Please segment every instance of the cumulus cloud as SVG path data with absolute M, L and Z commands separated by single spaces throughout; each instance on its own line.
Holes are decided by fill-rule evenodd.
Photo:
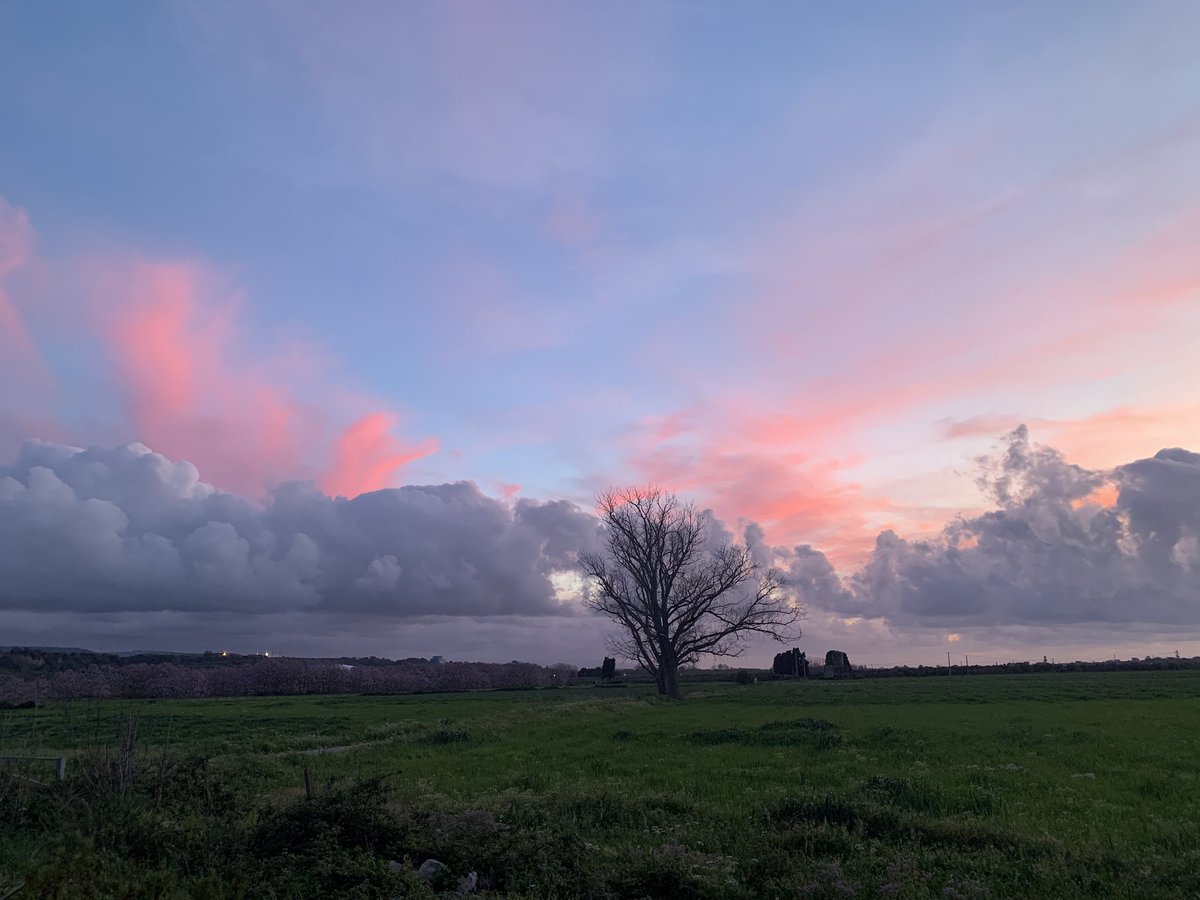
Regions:
M 1024 426 L 1012 431 L 1003 450 L 982 460 L 980 484 L 997 507 L 978 516 L 951 521 L 936 540 L 909 541 L 889 530 L 880 534 L 868 562 L 850 578 L 850 591 L 824 594 L 821 601 L 848 614 L 882 617 L 899 625 L 986 625 L 1080 623 L 1144 623 L 1200 625 L 1200 568 L 1194 565 L 1197 536 L 1200 532 L 1200 454 L 1173 448 L 1103 473 L 1068 464 L 1057 450 L 1032 443 Z
M 470 483 L 412 486 L 335 499 L 302 482 L 275 488 L 262 505 L 207 485 L 191 463 L 172 461 L 139 444 L 87 450 L 33 441 L 26 443 L 16 462 L 0 469 L 0 607 L 41 612 L 67 610 L 91 613 L 142 611 L 215 612 L 257 615 L 288 611 L 405 616 L 553 615 L 563 612 L 548 575 L 571 565 L 575 553 L 596 541 L 596 519 L 570 503 L 521 500 L 511 505 L 486 496 Z
M 511 646 L 539 645 L 531 636 L 547 628 L 574 647 L 600 646 L 602 625 L 561 600 L 555 586 L 581 550 L 596 548 L 602 538 L 596 518 L 568 501 L 502 500 L 486 496 L 472 483 L 409 486 L 334 499 L 308 483 L 286 482 L 257 503 L 206 484 L 193 464 L 169 459 L 140 444 L 86 450 L 32 440 L 11 465 L 0 466 L 0 623 L 33 637 L 71 625 L 72 634 L 130 646 L 204 644 L 211 638 L 311 653 L 409 646 L 430 640 L 468 647 L 482 658 L 509 658 L 505 648 L 482 652 L 489 635 L 527 635 Z M 710 542 L 743 541 L 760 564 L 784 570 L 788 591 L 809 607 L 812 637 L 898 659 L 895 648 L 926 636 L 931 647 L 959 634 L 963 646 L 983 641 L 992 650 L 1039 635 L 1075 646 L 1121 633 L 1161 636 L 1200 626 L 1200 454 L 1173 448 L 1102 473 L 1073 465 L 1017 428 L 998 452 L 980 460 L 980 483 L 995 508 L 950 522 L 935 540 L 909 540 L 889 530 L 878 535 L 873 552 L 857 570 L 842 575 L 818 548 L 772 546 L 760 524 L 740 520 L 734 530 L 705 509 Z

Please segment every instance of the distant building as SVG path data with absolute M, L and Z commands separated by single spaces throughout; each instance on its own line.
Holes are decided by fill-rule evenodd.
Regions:
M 796 648 L 775 655 L 772 668 L 775 674 L 790 677 L 807 677 L 809 673 L 809 663 L 805 653 Z
M 853 672 L 846 652 L 835 650 L 829 650 L 826 655 L 824 668 L 822 674 L 822 678 L 850 677 Z
M 442 664 L 444 659 L 442 655 L 434 655 L 429 659 L 430 664 L 436 666 Z

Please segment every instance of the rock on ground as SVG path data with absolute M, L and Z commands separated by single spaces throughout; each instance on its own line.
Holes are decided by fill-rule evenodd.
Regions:
M 438 860 L 432 859 L 426 859 L 420 866 L 417 871 L 417 877 L 424 882 L 430 882 L 443 875 L 449 871 L 447 866 Z

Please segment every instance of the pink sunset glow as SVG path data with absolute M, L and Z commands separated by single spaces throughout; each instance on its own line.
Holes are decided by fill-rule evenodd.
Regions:
M 436 450 L 436 441 L 408 448 L 390 432 L 398 418 L 385 412 L 367 413 L 331 438 L 328 432 L 331 411 L 301 398 L 312 366 L 291 356 L 237 356 L 244 340 L 237 327 L 238 297 L 213 302 L 204 293 L 206 275 L 194 264 L 140 264 L 111 276 L 116 292 L 106 315 L 106 337 L 126 393 L 130 417 L 140 439 L 173 455 L 193 459 L 216 485 L 253 495 L 269 484 L 323 470 L 318 482 L 329 492 L 345 496 L 396 485 L 396 476 L 407 464 Z M 358 407 L 365 402 L 352 396 L 347 402 Z
M 212 484 L 256 498 L 267 486 L 291 479 L 317 478 L 324 487 L 346 496 L 393 485 L 406 465 L 437 450 L 432 438 L 409 446 L 391 432 L 399 418 L 393 413 L 368 410 L 378 401 L 325 381 L 328 360 L 310 345 L 294 343 L 266 352 L 252 345 L 241 324 L 245 300 L 216 273 L 195 262 L 157 262 L 122 256 L 105 260 L 38 261 L 54 281 L 85 285 L 84 303 L 69 305 L 48 295 L 58 314 L 48 316 L 59 334 L 81 329 L 105 348 L 128 420 L 127 437 L 196 463 Z M 43 355 L 4 286 L 6 277 L 31 263 L 34 232 L 24 211 L 5 205 L 0 240 L 0 339 L 6 344 L 6 365 L 17 366 L 27 390 L 39 377 Z M 69 423 L 58 422 L 42 426 L 43 436 L 71 435 Z M 359 417 L 339 427 L 337 422 L 356 409 Z
M 437 442 L 431 439 L 414 446 L 405 445 L 391 433 L 397 421 L 395 416 L 387 413 L 372 413 L 348 426 L 336 441 L 331 468 L 320 480 L 319 486 L 331 496 L 353 497 L 363 493 L 396 485 L 399 473 L 410 463 L 437 451 Z
M 470 616 L 573 613 L 567 571 L 596 535 L 589 514 L 598 490 L 648 482 L 682 494 L 792 574 L 837 637 L 929 627 L 970 642 L 973 627 L 1053 628 L 1028 610 L 1075 628 L 1184 625 L 1179 589 L 1199 570 L 1188 497 L 1200 430 L 1200 121 L 1195 104 L 1197 10 L 1110 5 L 1087 16 L 1034 4 L 848 14 L 834 7 L 781 3 L 752 16 L 707 4 L 367 5 L 351 16 L 322 4 L 184 3 L 147 13 L 120 4 L 66 29 L 40 8 L 14 17 L 0 59 L 40 78 L 7 99 L 0 177 L 0 499 L 23 512 L 68 497 L 105 502 L 94 546 L 121 547 L 131 584 L 151 584 L 178 559 L 248 573 L 234 595 L 249 608 L 268 594 L 307 604 L 451 615 L 470 596 Z M 136 504 L 120 505 L 148 473 L 169 472 L 166 506 L 211 495 L 218 510 L 183 534 L 147 531 Z

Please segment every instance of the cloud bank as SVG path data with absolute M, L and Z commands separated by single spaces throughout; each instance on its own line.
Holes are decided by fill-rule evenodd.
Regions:
M 995 508 L 980 515 L 952 520 L 935 541 L 908 541 L 889 530 L 879 534 L 868 562 L 850 578 L 849 589 L 823 595 L 822 603 L 849 614 L 885 618 L 893 624 L 951 626 L 1101 623 L 1200 626 L 1200 455 L 1181 449 L 1165 449 L 1154 455 L 1101 473 L 1070 464 L 1055 449 L 1031 443 L 1024 426 L 1015 429 L 1002 452 L 981 460 L 980 484 L 995 502 Z
M 192 463 L 172 461 L 139 444 L 85 450 L 31 440 L 13 465 L 0 467 L 0 604 L 7 609 L 96 613 L 174 611 L 254 615 L 290 611 L 398 616 L 562 615 L 550 574 L 570 566 L 575 552 L 595 541 L 595 520 L 570 503 L 520 500 L 511 506 L 484 495 L 471 483 L 403 487 L 335 499 L 304 483 L 288 483 L 271 491 L 262 506 L 204 483 Z
M 537 647 L 537 641 L 512 644 L 512 632 L 556 634 L 564 653 L 601 645 L 602 626 L 584 616 L 561 588 L 580 550 L 597 548 L 601 535 L 596 517 L 568 501 L 499 500 L 466 482 L 387 489 L 333 499 L 309 483 L 290 482 L 273 489 L 261 503 L 212 487 L 189 462 L 173 461 L 140 444 L 85 449 L 30 440 L 12 465 L 0 466 L 0 613 L 9 625 L 86 622 L 132 647 L 177 639 L 190 629 L 318 654 L 324 636 L 348 651 L 371 643 L 385 631 L 459 622 L 434 640 L 453 638 L 488 659 L 488 635 L 503 635 L 509 646 Z M 909 540 L 885 530 L 859 568 L 840 574 L 817 547 L 772 547 L 760 525 L 742 521 L 737 531 L 761 562 L 784 568 L 792 592 L 812 610 L 812 623 L 852 644 L 855 621 L 862 622 L 863 638 L 948 631 L 956 634 L 1077 630 L 1171 632 L 1200 628 L 1200 454 L 1172 448 L 1102 473 L 1071 464 L 1056 450 L 1032 442 L 1021 426 L 997 453 L 980 460 L 980 484 L 995 504 L 987 513 L 952 520 L 935 540 Z M 732 540 L 733 531 L 708 511 L 713 539 Z

